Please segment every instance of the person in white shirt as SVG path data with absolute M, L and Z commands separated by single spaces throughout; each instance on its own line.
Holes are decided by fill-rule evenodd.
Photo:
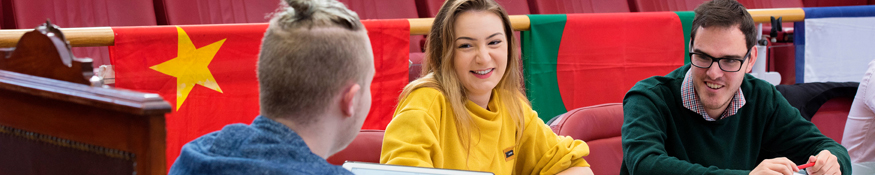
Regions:
M 872 162 L 875 161 L 875 132 L 875 88 L 869 88 L 875 85 L 875 81 L 872 80 L 873 74 L 875 74 L 875 60 L 872 60 L 861 81 L 852 104 L 846 124 L 841 144 L 847 148 L 852 163 Z

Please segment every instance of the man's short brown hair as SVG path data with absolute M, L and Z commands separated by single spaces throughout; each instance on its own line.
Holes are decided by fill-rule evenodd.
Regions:
M 285 0 L 290 7 L 286 8 L 272 19 L 263 39 L 258 61 L 257 73 L 260 87 L 260 111 L 263 116 L 274 118 L 288 118 L 300 124 L 305 124 L 314 120 L 311 116 L 323 113 L 331 101 L 341 92 L 342 88 L 351 83 L 363 84 L 373 59 L 366 32 L 356 13 L 349 10 L 341 3 L 334 0 Z
M 691 43 L 695 40 L 695 36 L 699 27 L 706 28 L 714 26 L 727 28 L 738 25 L 740 30 L 745 36 L 746 45 L 749 49 L 754 46 L 756 41 L 756 29 L 752 18 L 745 7 L 740 3 L 735 0 L 712 0 L 699 5 L 695 10 L 695 17 L 692 23 Z

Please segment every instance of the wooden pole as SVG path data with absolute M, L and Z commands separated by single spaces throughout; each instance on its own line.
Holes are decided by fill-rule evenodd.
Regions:
M 108 46 L 114 45 L 114 33 L 111 27 L 91 27 L 89 28 L 63 28 L 61 29 L 67 39 L 73 47 Z M 756 23 L 770 23 L 770 16 L 783 17 L 783 22 L 794 22 L 803 21 L 805 16 L 804 11 L 800 8 L 780 8 L 776 9 L 754 9 L 748 10 Z M 12 29 L 10 30 L 0 30 L 0 47 L 15 47 L 20 37 L 26 32 L 33 29 Z M 413 18 L 408 20 L 410 24 L 410 35 L 426 35 L 430 30 L 434 18 Z M 526 31 L 530 29 L 530 19 L 525 15 L 509 15 L 512 27 L 516 31 Z
M 754 20 L 755 23 L 765 23 L 767 24 L 771 22 L 769 17 L 773 16 L 777 19 L 779 17 L 783 17 L 781 22 L 799 22 L 804 21 L 805 16 L 805 12 L 800 8 L 780 8 L 778 9 L 754 9 L 748 10 Z
M 114 33 L 111 27 L 91 27 L 87 28 L 62 28 L 60 29 L 72 47 L 110 46 L 114 45 Z M 0 30 L 0 47 L 14 47 L 17 45 L 18 41 L 25 32 L 32 31 L 34 29 L 13 29 L 11 30 Z
M 408 20 L 410 24 L 410 35 L 424 35 L 428 34 L 433 23 L 434 18 L 413 18 Z M 511 22 L 512 28 L 516 31 L 526 31 L 530 29 L 530 21 L 527 15 L 510 15 L 509 18 Z

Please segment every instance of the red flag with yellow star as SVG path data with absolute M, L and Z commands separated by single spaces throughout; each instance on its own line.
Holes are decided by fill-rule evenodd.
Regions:
M 116 87 L 159 94 L 174 107 L 174 111 L 166 115 L 167 141 L 167 169 L 175 161 L 183 145 L 200 136 L 220 129 L 227 124 L 238 123 L 250 123 L 259 113 L 256 64 L 261 41 L 268 24 L 232 24 L 227 25 L 169 26 L 147 27 L 127 27 L 113 28 L 115 35 L 115 44 L 109 48 L 115 76 Z M 390 120 L 400 92 L 408 80 L 409 25 L 407 20 L 380 20 L 378 21 L 363 21 L 368 32 L 374 52 L 376 73 L 371 87 L 372 97 L 372 108 L 362 129 L 384 129 Z

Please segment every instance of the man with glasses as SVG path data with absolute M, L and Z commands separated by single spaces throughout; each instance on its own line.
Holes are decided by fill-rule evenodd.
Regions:
M 747 74 L 755 63 L 757 55 L 755 44 L 756 31 L 751 16 L 741 4 L 733 0 L 713 0 L 696 7 L 691 35 L 690 54 L 691 64 L 683 66 L 665 76 L 648 78 L 637 83 L 626 95 L 624 101 L 624 124 L 622 130 L 622 141 L 624 156 L 621 174 L 791 174 L 800 170 L 797 165 L 815 163 L 805 170 L 811 174 L 851 174 L 850 163 L 846 149 L 821 133 L 812 123 L 804 119 L 771 84 Z

